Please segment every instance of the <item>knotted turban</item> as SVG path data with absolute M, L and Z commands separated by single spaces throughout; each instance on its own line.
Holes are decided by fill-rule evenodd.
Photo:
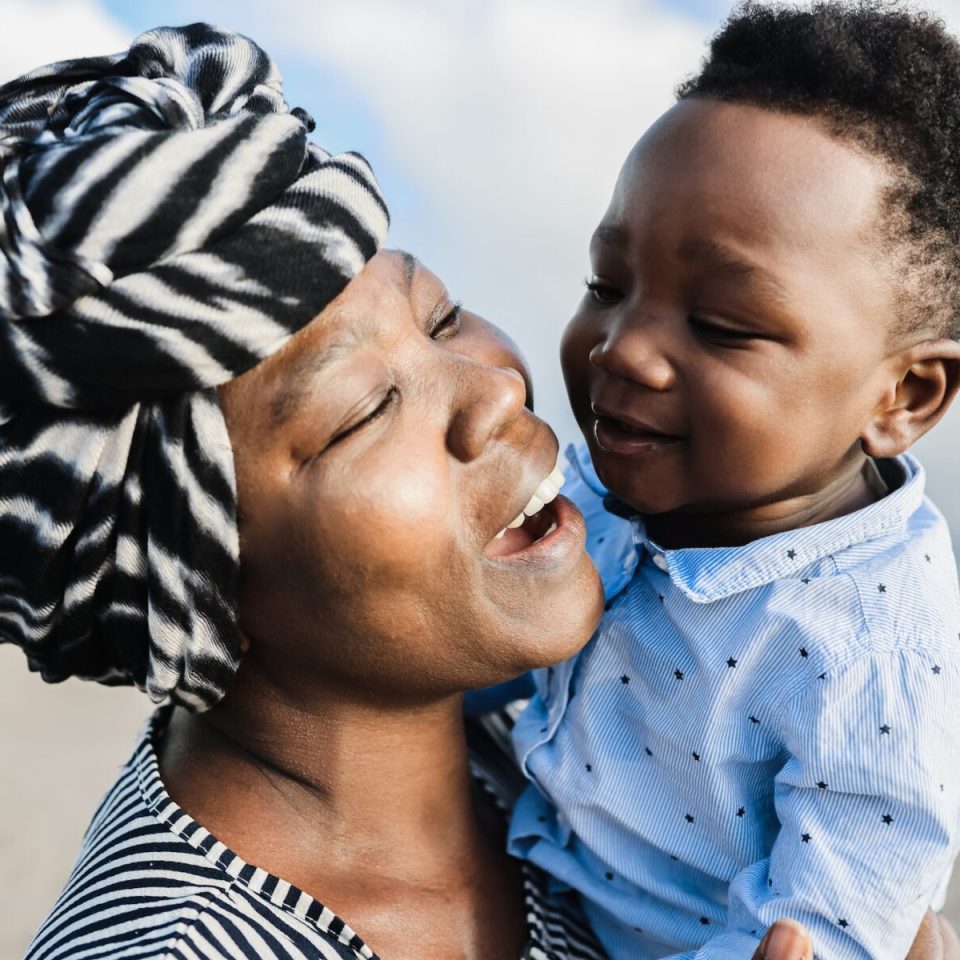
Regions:
M 52 682 L 75 676 L 111 683 L 135 683 L 158 701 L 168 696 L 199 710 L 221 698 L 240 660 L 237 614 L 238 540 L 232 455 L 215 388 L 264 360 L 325 307 L 374 254 L 386 233 L 388 215 L 369 166 L 357 153 L 330 155 L 307 139 L 313 123 L 304 111 L 287 109 L 277 68 L 259 46 L 236 34 L 200 24 L 145 32 L 125 54 L 69 61 L 40 68 L 0 88 L 0 641 L 22 646 L 31 667 Z

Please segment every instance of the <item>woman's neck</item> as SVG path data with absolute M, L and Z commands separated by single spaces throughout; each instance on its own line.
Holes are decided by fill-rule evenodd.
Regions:
M 496 928 L 510 935 L 508 944 L 482 944 L 493 955 L 517 956 L 523 940 L 522 891 L 516 870 L 503 854 L 502 825 L 488 821 L 489 809 L 477 801 L 470 776 L 459 695 L 424 705 L 396 707 L 346 701 L 333 691 L 320 691 L 311 706 L 297 705 L 244 664 L 223 704 L 203 716 L 175 710 L 161 752 L 161 774 L 172 799 L 242 858 L 276 874 L 321 900 L 384 954 L 393 930 L 403 929 L 415 943 L 421 923 L 425 935 L 442 937 L 445 921 L 453 937 L 461 939 L 474 917 L 485 917 L 476 930 Z M 448 954 L 440 941 L 434 947 L 437 957 Z M 473 955 L 465 943 L 462 956 Z
M 215 821 L 239 839 L 235 845 L 226 835 L 219 838 L 233 848 L 271 838 L 271 844 L 294 845 L 299 854 L 321 847 L 326 868 L 335 860 L 363 859 L 376 851 L 378 865 L 420 863 L 425 869 L 434 858 L 438 867 L 471 840 L 475 821 L 459 697 L 402 710 L 345 702 L 330 692 L 310 707 L 288 703 L 252 681 L 242 670 L 230 695 L 220 707 L 200 717 L 178 710 L 171 722 L 160 763 L 170 794 L 188 801 L 180 804 L 218 836 Z

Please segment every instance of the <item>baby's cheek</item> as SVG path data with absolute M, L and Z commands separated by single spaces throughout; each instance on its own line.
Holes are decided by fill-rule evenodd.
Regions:
M 720 494 L 726 490 L 738 491 L 742 494 L 762 494 L 790 464 L 803 440 L 794 421 L 794 411 L 787 407 L 781 407 L 774 397 L 752 397 L 750 391 L 745 391 L 726 404 L 714 406 L 699 432 L 702 442 L 697 444 L 695 469 Z

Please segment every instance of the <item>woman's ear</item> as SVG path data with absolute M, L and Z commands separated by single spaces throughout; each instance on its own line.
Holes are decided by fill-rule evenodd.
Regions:
M 878 458 L 892 457 L 903 453 L 935 425 L 947 411 L 960 386 L 960 343 L 947 339 L 925 341 L 911 346 L 893 357 L 896 378 L 875 411 L 861 436 L 863 450 L 870 456 Z

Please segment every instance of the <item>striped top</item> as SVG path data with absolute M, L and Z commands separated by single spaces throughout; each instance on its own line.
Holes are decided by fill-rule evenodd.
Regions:
M 314 898 L 279 877 L 242 860 L 175 803 L 160 780 L 156 748 L 169 720 L 170 708 L 162 708 L 144 727 L 133 755 L 96 811 L 65 889 L 29 947 L 25 960 L 127 960 L 223 960 L 240 957 L 292 960 L 376 960 L 376 954 L 346 922 Z M 529 941 L 521 960 L 602 960 L 603 956 L 586 930 L 571 895 L 548 896 L 546 877 L 526 863 L 523 867 Z M 471 765 L 474 776 L 506 817 L 521 784 L 509 750 L 509 717 L 491 716 L 470 726 Z
M 663 550 L 646 536 L 642 519 L 624 520 L 605 509 L 604 491 L 582 450 L 567 488 L 586 514 L 590 549 L 604 579 L 609 604 L 598 633 L 577 658 L 537 676 L 538 692 L 515 728 L 515 742 L 533 786 L 518 800 L 511 832 L 511 848 L 581 892 L 593 929 L 611 957 L 641 960 L 682 951 L 701 960 L 750 957 L 765 929 L 779 917 L 795 917 L 809 926 L 820 957 L 848 960 L 906 955 L 928 902 L 940 906 L 960 835 L 960 613 L 954 557 L 945 521 L 923 495 L 923 471 L 910 456 L 877 463 L 889 493 L 862 510 L 827 522 L 762 538 L 742 547 Z

